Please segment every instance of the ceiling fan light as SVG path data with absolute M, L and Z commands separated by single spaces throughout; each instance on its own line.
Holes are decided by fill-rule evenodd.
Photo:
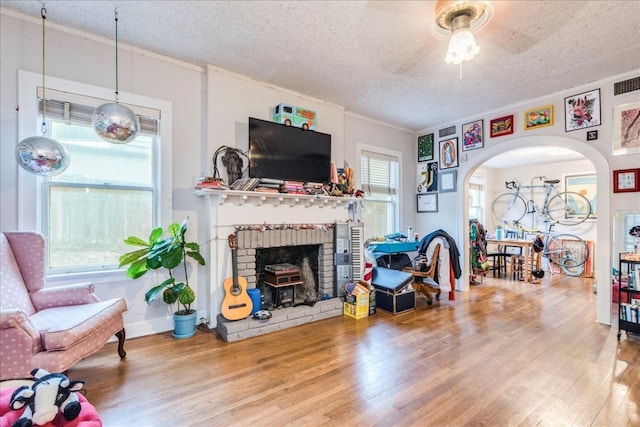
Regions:
M 455 31 L 450 40 L 448 50 L 445 59 L 445 63 L 456 65 L 470 60 L 478 54 L 480 49 L 477 45 L 474 37 L 472 33 L 469 29 L 462 29 L 462 30 Z

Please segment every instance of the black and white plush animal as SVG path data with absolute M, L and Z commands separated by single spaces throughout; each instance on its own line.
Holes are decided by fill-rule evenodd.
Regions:
M 64 375 L 60 373 L 50 373 L 43 369 L 34 369 L 30 374 L 37 379 L 31 386 L 22 386 L 15 390 L 10 401 L 10 409 L 17 410 L 27 406 L 21 417 L 13 423 L 11 427 L 30 427 L 36 425 L 43 425 L 54 420 L 59 410 L 67 421 L 71 421 L 79 415 L 81 408 L 78 397 L 75 392 L 81 390 L 84 386 L 84 381 L 71 381 Z

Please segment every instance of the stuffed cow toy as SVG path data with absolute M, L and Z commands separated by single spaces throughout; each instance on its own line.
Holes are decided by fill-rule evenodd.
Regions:
M 31 373 L 37 380 L 30 386 L 22 386 L 15 390 L 12 395 L 10 403 L 11 409 L 16 410 L 26 407 L 21 417 L 13 423 L 11 427 L 27 427 L 43 425 L 53 421 L 60 410 L 65 420 L 74 420 L 80 412 L 81 406 L 76 392 L 84 387 L 84 381 L 70 381 L 65 375 L 58 373 L 50 373 L 43 369 L 34 369 Z

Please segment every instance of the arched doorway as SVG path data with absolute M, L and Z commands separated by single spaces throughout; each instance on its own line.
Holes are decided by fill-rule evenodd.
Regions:
M 571 138 L 554 136 L 536 136 L 515 138 L 495 143 L 475 153 L 472 160 L 462 163 L 459 170 L 461 188 L 467 188 L 472 173 L 486 161 L 494 156 L 519 148 L 547 146 L 552 147 L 561 147 L 578 152 L 583 155 L 593 163 L 597 174 L 597 188 L 598 216 L 596 221 L 597 229 L 597 241 L 595 258 L 597 291 L 596 321 L 600 323 L 610 325 L 611 321 L 611 288 L 610 284 L 611 258 L 610 250 L 612 243 L 611 234 L 612 230 L 610 210 L 611 202 L 611 186 L 609 165 L 603 155 L 592 146 Z M 464 241 L 461 257 L 463 275 L 458 286 L 458 290 L 469 291 L 469 244 L 468 239 L 460 239 Z M 457 205 L 462 207 L 463 220 L 459 226 L 459 236 L 468 236 L 468 200 L 466 196 L 466 191 L 458 191 Z

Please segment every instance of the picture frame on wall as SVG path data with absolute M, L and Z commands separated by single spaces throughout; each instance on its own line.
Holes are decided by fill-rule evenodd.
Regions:
M 458 138 L 454 137 L 446 140 L 440 141 L 439 145 L 440 161 L 440 168 L 441 170 L 458 167 L 459 166 L 458 151 Z
M 510 115 L 490 120 L 490 137 L 493 138 L 506 135 L 513 134 L 514 130 L 514 115 Z
M 439 177 L 438 170 L 438 162 L 430 162 L 418 164 L 418 168 L 417 175 L 418 179 L 417 188 L 417 193 L 423 193 L 434 192 L 438 190 L 438 181 Z
M 524 130 L 530 130 L 548 126 L 552 126 L 554 122 L 553 111 L 553 105 L 547 105 L 547 106 L 531 109 L 524 112 Z
M 640 168 L 635 168 L 635 169 L 613 170 L 613 183 L 614 193 L 631 192 L 636 192 L 640 191 Z
M 596 89 L 590 91 L 564 98 L 565 120 L 565 132 L 568 132 L 601 125 L 600 89 Z
M 438 193 L 428 193 L 424 194 L 417 194 L 417 212 L 438 212 Z
M 441 171 L 439 178 L 440 184 L 439 193 L 456 192 L 457 190 L 457 172 L 455 169 L 452 170 Z
M 640 153 L 640 102 L 635 102 L 614 107 L 613 112 L 613 156 Z
M 418 162 L 423 162 L 427 161 L 434 160 L 434 133 L 430 134 L 424 135 L 418 137 Z
M 466 151 L 481 148 L 484 146 L 483 131 L 483 120 L 477 120 L 462 125 L 462 151 Z
M 585 174 L 568 174 L 564 176 L 565 191 L 570 192 L 578 193 L 586 197 L 590 203 L 592 212 L 588 219 L 597 219 L 597 175 L 594 173 L 587 173 Z

